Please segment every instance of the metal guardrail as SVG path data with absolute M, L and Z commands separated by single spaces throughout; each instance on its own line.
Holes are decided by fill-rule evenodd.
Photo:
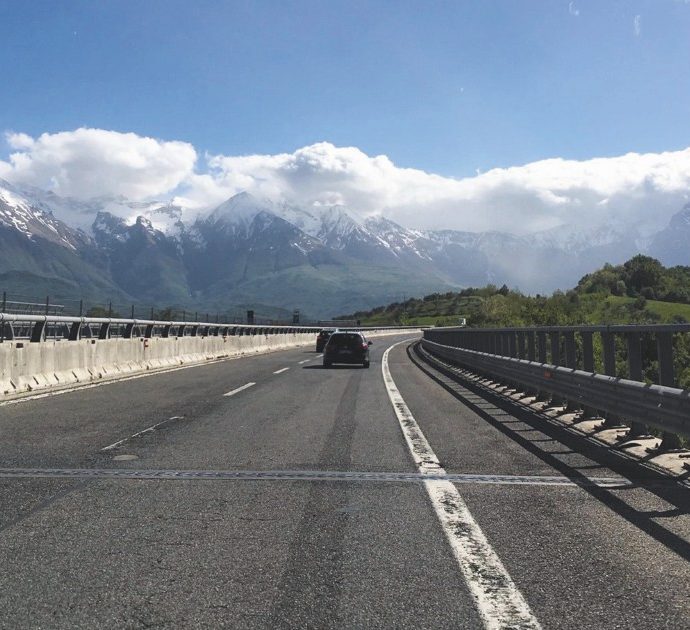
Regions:
M 424 331 L 423 347 L 430 353 L 471 370 L 518 386 L 537 395 L 547 394 L 562 401 L 572 410 L 580 407 L 587 416 L 606 415 L 608 425 L 619 425 L 624 422 L 632 425 L 628 437 L 639 437 L 649 433 L 648 426 L 664 431 L 662 449 L 679 448 L 678 434 L 690 438 L 690 391 L 678 388 L 675 380 L 673 338 L 677 333 L 690 333 L 690 324 L 663 325 L 580 326 L 486 329 L 439 328 Z M 643 362 L 643 339 L 654 339 L 656 350 L 654 359 L 658 366 L 658 383 L 652 384 L 644 381 Z M 617 375 L 617 343 L 622 339 L 625 345 L 618 348 L 625 357 L 628 375 L 626 379 Z M 595 346 L 601 355 L 602 373 L 595 371 Z
M 135 319 L 61 316 L 0 313 L 0 343 L 7 340 L 26 339 L 36 344 L 49 339 L 74 341 L 83 338 L 105 339 L 142 337 L 146 338 L 159 337 L 163 338 L 189 336 L 234 336 L 264 334 L 316 333 L 322 328 L 310 326 L 278 326 L 235 324 L 224 324 L 208 322 L 170 321 L 147 319 Z M 361 327 L 356 330 L 396 330 L 404 327 L 392 326 L 390 327 Z

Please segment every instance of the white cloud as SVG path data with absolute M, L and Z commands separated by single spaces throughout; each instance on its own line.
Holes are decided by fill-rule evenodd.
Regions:
M 638 38 L 641 32 L 641 17 L 638 13 L 638 15 L 635 15 L 633 22 L 633 27 L 635 36 Z
M 337 147 L 325 141 L 289 153 L 239 156 L 207 155 L 197 161 L 197 151 L 188 143 L 163 141 L 96 129 L 81 129 L 70 132 L 44 134 L 34 140 L 24 134 L 11 134 L 6 138 L 14 151 L 7 162 L 0 161 L 0 177 L 51 189 L 59 194 L 83 199 L 99 195 L 123 195 L 137 200 L 173 198 L 194 211 L 213 208 L 232 195 L 242 191 L 306 205 L 342 203 L 363 214 L 381 213 L 411 228 L 448 228 L 473 231 L 496 230 L 525 233 L 567 224 L 603 225 L 612 220 L 641 224 L 649 230 L 659 228 L 686 203 L 690 189 L 690 149 L 672 152 L 627 155 L 581 161 L 554 158 L 509 168 L 498 168 L 459 180 L 411 168 L 399 168 L 386 155 L 370 156 L 355 147 Z
M 575 6 L 575 2 L 571 1 L 568 6 L 568 10 L 570 14 L 576 17 L 580 15 L 580 13 L 579 9 Z
M 216 156 L 209 159 L 213 174 L 203 177 L 208 187 L 214 186 L 218 198 L 244 190 L 260 195 L 283 198 L 306 204 L 339 202 L 366 214 L 380 212 L 410 227 L 463 229 L 480 231 L 493 229 L 524 233 L 575 222 L 603 223 L 611 219 L 641 222 L 655 226 L 662 224 L 682 206 L 690 189 L 690 150 L 655 154 L 629 154 L 618 157 L 579 161 L 556 158 L 505 169 L 496 169 L 463 179 L 453 179 L 410 168 L 399 168 L 386 156 L 369 156 L 355 147 L 336 147 L 329 143 L 318 143 L 287 154 L 234 157 Z
M 99 129 L 80 128 L 76 130 L 51 134 L 45 133 L 35 139 L 23 133 L 8 133 L 5 138 L 13 151 L 6 162 L 0 161 L 0 176 L 12 181 L 49 189 L 60 195 L 81 198 L 108 195 L 121 195 L 138 198 L 167 193 L 192 174 L 197 157 L 194 146 L 183 142 L 166 142 L 130 133 L 121 133 Z

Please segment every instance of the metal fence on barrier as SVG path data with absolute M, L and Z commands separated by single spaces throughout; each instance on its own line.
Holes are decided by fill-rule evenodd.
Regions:
M 135 337 L 150 338 L 154 337 L 213 336 L 226 336 L 262 334 L 311 333 L 320 329 L 311 327 L 222 324 L 215 322 L 166 321 L 160 320 L 58 316 L 54 315 L 35 315 L 0 313 L 0 341 L 22 339 L 27 339 L 31 342 L 41 342 L 49 339 L 74 341 L 83 338 L 101 339 L 120 338 L 129 339 Z
M 84 338 L 104 340 L 114 338 L 130 339 L 137 337 L 147 338 L 158 337 L 165 338 L 191 336 L 236 336 L 261 334 L 266 335 L 300 333 L 317 333 L 321 327 L 307 326 L 293 326 L 230 324 L 226 323 L 197 321 L 168 321 L 164 320 L 91 317 L 74 317 L 55 315 L 37 315 L 0 313 L 0 342 L 25 339 L 33 343 L 39 343 L 49 339 L 75 341 Z M 395 330 L 404 328 L 399 326 L 387 327 L 360 327 L 356 330 Z
M 220 310 L 211 310 L 206 307 L 196 309 L 171 306 L 162 308 L 140 302 L 134 303 L 115 300 L 101 300 L 58 297 L 59 303 L 55 303 L 55 296 L 40 296 L 36 294 L 19 293 L 2 291 L 0 295 L 0 313 L 41 315 L 59 315 L 79 317 L 97 317 L 160 320 L 169 319 L 177 321 L 203 321 L 227 324 L 287 325 L 291 323 L 299 325 L 295 318 L 299 319 L 299 310 L 282 318 L 257 315 L 241 306 L 233 306 Z M 311 321 L 303 320 L 303 325 L 315 324 Z M 252 319 L 248 320 L 249 312 Z
M 690 324 L 663 325 L 575 326 L 490 329 L 445 328 L 426 330 L 424 346 L 430 352 L 475 371 L 499 378 L 540 395 L 546 394 L 562 400 L 568 409 L 580 408 L 591 416 L 603 413 L 612 427 L 625 421 L 631 425 L 630 437 L 647 435 L 649 425 L 665 432 L 661 448 L 668 449 L 680 447 L 679 435 L 690 436 L 690 391 L 685 389 L 690 367 Z

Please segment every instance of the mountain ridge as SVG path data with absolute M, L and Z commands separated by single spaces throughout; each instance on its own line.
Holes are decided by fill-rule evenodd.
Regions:
M 6 258 L 10 247 L 0 249 L 0 273 L 8 274 L 4 281 L 11 285 L 11 274 L 28 271 L 49 277 L 44 265 L 29 264 L 23 257 L 36 258 L 36 248 L 48 251 L 48 243 L 70 251 L 61 255 L 75 271 L 81 265 L 91 285 L 95 274 L 101 274 L 100 291 L 105 285 L 134 300 L 178 305 L 207 304 L 222 308 L 223 304 L 261 302 L 288 309 L 299 308 L 315 316 L 325 316 L 403 296 L 491 282 L 516 286 L 528 291 L 545 292 L 567 285 L 601 263 L 624 261 L 644 246 L 635 227 L 610 225 L 602 232 L 595 225 L 584 230 L 571 227 L 520 236 L 498 231 L 476 233 L 453 230 L 415 230 L 401 226 L 383 215 L 364 216 L 342 205 L 304 207 L 287 202 L 259 199 L 245 192 L 230 198 L 206 214 L 191 219 L 191 211 L 171 202 L 137 201 L 111 197 L 78 202 L 76 209 L 52 192 L 22 189 L 0 180 L 0 234 L 19 233 L 32 242 L 33 254 L 16 257 L 16 265 Z M 650 251 L 664 247 L 672 240 L 672 254 L 690 263 L 677 227 L 690 230 L 690 205 L 673 217 L 668 227 L 648 239 Z M 94 213 L 88 230 L 70 225 L 56 217 L 67 207 L 73 216 L 90 208 Z M 22 240 L 13 240 L 12 251 L 21 248 Z

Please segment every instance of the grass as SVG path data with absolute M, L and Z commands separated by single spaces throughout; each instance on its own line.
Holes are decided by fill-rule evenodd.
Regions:
M 675 316 L 680 316 L 690 321 L 690 304 L 686 304 L 667 302 L 652 300 L 647 300 L 646 304 L 646 308 L 661 317 L 662 321 L 669 321 Z M 634 302 L 634 298 L 621 297 L 615 296 L 609 296 L 607 300 L 615 305 Z
M 411 310 L 403 310 L 401 305 L 393 310 L 385 310 L 372 313 L 360 318 L 363 324 L 370 325 L 404 324 L 426 326 L 452 326 L 459 325 L 459 318 L 464 317 L 468 318 L 468 323 L 472 325 L 473 317 L 482 307 L 482 299 L 473 298 L 445 299 L 424 301 L 418 300 L 412 306 Z M 630 313 L 626 308 L 636 303 L 636 298 L 598 294 L 581 294 L 580 324 L 586 325 L 627 323 Z M 646 300 L 644 309 L 658 316 L 660 323 L 669 323 L 680 318 L 690 321 L 690 304 L 675 303 L 652 300 Z

